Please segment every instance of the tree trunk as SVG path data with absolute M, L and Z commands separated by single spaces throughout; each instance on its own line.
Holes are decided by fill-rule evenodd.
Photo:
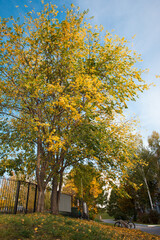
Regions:
M 52 187 L 51 202 L 51 213 L 55 215 L 57 215 L 59 212 L 59 204 L 58 197 L 57 188 L 58 184 L 57 177 L 55 177 L 53 178 Z
M 153 203 L 152 199 L 149 188 L 146 177 L 145 178 L 145 174 L 143 168 L 142 169 L 142 173 L 143 177 L 146 187 L 149 199 L 152 211 L 154 208 L 153 207 Z
M 62 187 L 63 179 L 63 172 L 61 172 L 60 175 L 59 190 L 57 193 L 57 199 L 58 205 L 59 207 L 60 197 Z
M 44 212 L 44 199 L 45 195 L 44 194 L 44 189 L 43 191 L 42 189 L 38 191 L 38 197 L 37 210 L 39 212 Z
M 144 175 L 144 181 L 146 185 L 148 195 L 151 207 L 152 211 L 154 208 L 153 209 L 153 204 L 152 200 L 149 188 L 146 177 Z
M 45 167 L 43 166 L 42 157 L 41 159 L 42 155 L 42 142 L 40 137 L 38 137 L 37 142 L 37 160 L 36 171 L 36 175 L 38 190 L 38 194 L 37 211 L 40 212 L 44 212 L 44 196 L 45 198 L 44 194 L 46 186 L 45 181 L 44 183 L 45 175 Z M 40 136 L 40 133 L 39 134 Z

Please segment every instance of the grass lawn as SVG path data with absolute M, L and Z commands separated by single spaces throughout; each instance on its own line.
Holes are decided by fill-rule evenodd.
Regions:
M 128 240 L 156 240 L 160 239 L 158 236 L 154 236 L 137 230 L 133 230 L 122 228 L 116 228 L 102 223 L 98 223 L 93 221 L 89 221 L 60 216 L 55 216 L 48 214 L 44 214 L 10 215 L 9 214 L 5 215 L 1 214 L 0 217 L 0 240 L 21 240 L 23 239 L 28 240 L 32 239 L 37 240 L 112 240 L 110 239 L 117 240 L 125 239 Z
M 114 219 L 114 217 L 109 216 L 107 212 L 103 212 L 105 213 L 98 214 L 96 217 L 96 219 L 99 219 L 101 215 L 102 220 L 103 219 Z

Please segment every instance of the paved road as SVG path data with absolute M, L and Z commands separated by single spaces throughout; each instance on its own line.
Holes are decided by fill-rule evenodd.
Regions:
M 138 229 L 145 232 L 152 234 L 156 234 L 156 235 L 160 236 L 160 226 L 152 225 L 146 225 L 140 224 L 136 224 L 136 229 Z M 108 223 L 112 223 L 113 225 L 115 221 L 114 221 L 110 219 L 103 219 L 102 221 Z
M 160 227 L 158 226 L 148 226 L 136 225 L 136 229 L 139 229 L 140 230 L 151 234 L 155 234 L 160 236 Z

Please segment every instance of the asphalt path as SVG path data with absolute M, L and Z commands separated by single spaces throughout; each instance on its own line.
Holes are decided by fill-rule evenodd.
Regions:
M 154 225 L 150 225 L 138 224 L 134 224 L 136 225 L 136 229 L 138 229 L 145 232 L 152 234 L 154 234 L 160 236 L 160 226 Z M 102 221 L 106 223 L 110 223 L 114 224 L 115 222 L 114 220 L 108 219 L 102 219 Z

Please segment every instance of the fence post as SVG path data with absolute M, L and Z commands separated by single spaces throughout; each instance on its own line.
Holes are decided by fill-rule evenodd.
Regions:
M 14 214 L 18 213 L 17 212 L 18 201 L 19 195 L 20 185 L 20 181 L 17 182 L 17 187 L 15 199 L 14 210 Z
M 28 189 L 27 193 L 26 206 L 25 213 L 27 213 L 28 209 L 28 205 L 29 195 L 30 187 L 30 183 L 28 183 Z
M 37 194 L 37 186 L 36 184 L 35 192 L 34 205 L 33 213 L 34 212 L 36 212 L 36 206 Z

